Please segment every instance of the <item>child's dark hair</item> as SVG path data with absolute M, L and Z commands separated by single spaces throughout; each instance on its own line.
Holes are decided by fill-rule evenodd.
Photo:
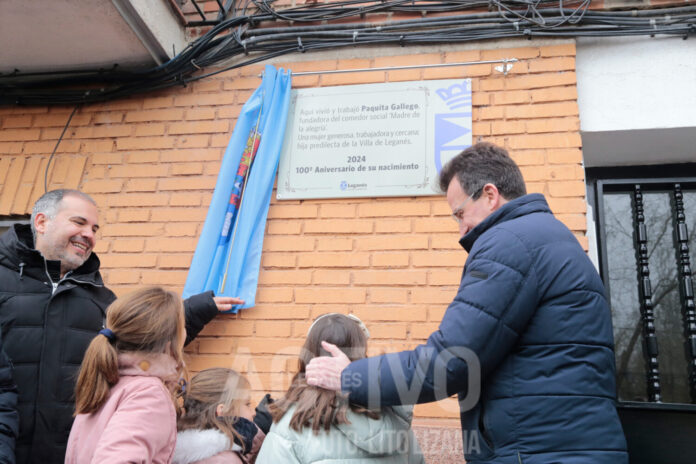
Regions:
M 517 198 L 526 194 L 526 186 L 520 170 L 516 163 L 512 160 L 505 149 L 487 142 L 479 142 L 463 151 L 450 160 L 442 169 L 439 175 L 439 186 L 442 192 L 447 192 L 452 179 L 456 177 L 464 192 L 475 200 L 479 198 L 485 185 L 489 183 L 495 185 L 500 193 L 505 199 L 510 200 Z
M 227 435 L 231 443 L 244 443 L 243 437 L 234 429 L 234 425 L 240 415 L 240 408 L 249 401 L 250 385 L 246 378 L 234 370 L 225 368 L 212 368 L 201 371 L 192 378 L 186 388 L 183 407 L 184 412 L 178 421 L 178 427 L 180 431 L 192 429 L 218 429 Z M 223 404 L 224 414 L 218 416 L 216 411 L 219 404 Z
M 294 377 L 286 395 L 269 406 L 274 422 L 278 422 L 292 406 L 296 406 L 289 426 L 298 432 L 307 427 L 311 427 L 316 434 L 320 429 L 329 430 L 332 425 L 347 423 L 346 413 L 349 407 L 353 412 L 365 414 L 374 419 L 379 418 L 379 413 L 349 404 L 341 393 L 308 385 L 305 378 L 306 365 L 316 356 L 331 356 L 328 352 L 321 347 L 321 342 L 326 341 L 337 346 L 353 361 L 366 357 L 367 341 L 367 331 L 359 320 L 342 314 L 329 314 L 318 317 L 311 327 L 300 354 L 298 372 Z

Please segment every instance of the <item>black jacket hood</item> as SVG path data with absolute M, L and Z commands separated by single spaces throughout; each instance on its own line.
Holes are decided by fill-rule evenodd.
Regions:
M 24 272 L 28 269 L 38 269 L 42 272 L 56 267 L 60 268 L 60 261 L 45 260 L 41 253 L 34 248 L 34 240 L 32 231 L 30 226 L 25 224 L 14 224 L 10 229 L 0 236 L 0 264 L 18 272 Z M 99 273 L 100 261 L 96 254 L 92 252 L 87 260 L 79 267 L 72 272 L 71 276 L 78 277 L 82 280 L 97 285 L 105 285 Z

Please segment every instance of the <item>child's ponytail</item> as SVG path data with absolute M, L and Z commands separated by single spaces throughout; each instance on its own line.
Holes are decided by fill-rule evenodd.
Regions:
M 183 305 L 179 296 L 172 292 L 159 287 L 146 287 L 120 297 L 107 308 L 106 327 L 92 340 L 85 354 L 75 389 L 76 414 L 91 413 L 99 409 L 107 399 L 111 388 L 119 381 L 118 358 L 120 353 L 129 352 L 154 353 L 169 353 L 176 363 L 180 375 L 184 371 L 182 347 L 185 337 L 185 325 Z
M 75 415 L 83 413 L 90 413 L 96 411 L 106 401 L 111 387 L 117 383 L 119 378 L 117 352 L 109 338 L 101 333 L 93 339 L 88 348 L 84 357 L 76 386 L 76 408 Z

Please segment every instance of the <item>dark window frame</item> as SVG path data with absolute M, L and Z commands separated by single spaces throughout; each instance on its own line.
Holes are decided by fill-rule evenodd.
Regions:
M 609 280 L 608 254 L 605 227 L 606 227 L 604 193 L 621 192 L 633 192 L 633 185 L 640 184 L 644 192 L 672 192 L 675 184 L 680 184 L 684 190 L 696 191 L 696 176 L 684 176 L 684 172 L 696 172 L 696 162 L 687 164 L 590 168 L 586 168 L 587 194 L 588 203 L 592 206 L 592 211 L 596 234 L 598 263 L 599 271 L 605 286 L 608 298 L 611 302 L 611 290 Z M 650 410 L 696 412 L 696 404 L 690 403 L 675 403 L 631 401 L 618 400 L 620 408 L 627 410 Z M 691 268 L 696 267 L 696 263 L 691 262 Z
M 6 230 L 10 228 L 13 224 L 17 223 L 26 224 L 30 224 L 30 220 L 31 216 L 29 215 L 0 215 L 0 236 Z

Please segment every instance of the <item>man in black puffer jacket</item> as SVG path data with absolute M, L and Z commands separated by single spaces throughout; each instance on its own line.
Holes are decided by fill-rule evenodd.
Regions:
M 0 237 L 0 324 L 2 328 L 4 352 L 14 365 L 14 380 L 18 387 L 20 428 L 16 449 L 17 463 L 62 463 L 72 422 L 74 385 L 84 353 L 91 340 L 103 326 L 106 308 L 116 297 L 104 284 L 99 271 L 100 261 L 92 251 L 95 245 L 95 235 L 99 227 L 96 203 L 84 193 L 73 190 L 56 190 L 45 194 L 36 202 L 32 215 L 32 227 L 17 224 Z M 213 298 L 212 291 L 185 300 L 187 343 L 221 310 L 229 309 L 241 301 L 234 298 Z
M 2 342 L 0 339 L 0 464 L 15 464 L 15 444 L 18 433 L 17 390 L 13 380 L 11 364 L 4 352 L 2 352 Z

